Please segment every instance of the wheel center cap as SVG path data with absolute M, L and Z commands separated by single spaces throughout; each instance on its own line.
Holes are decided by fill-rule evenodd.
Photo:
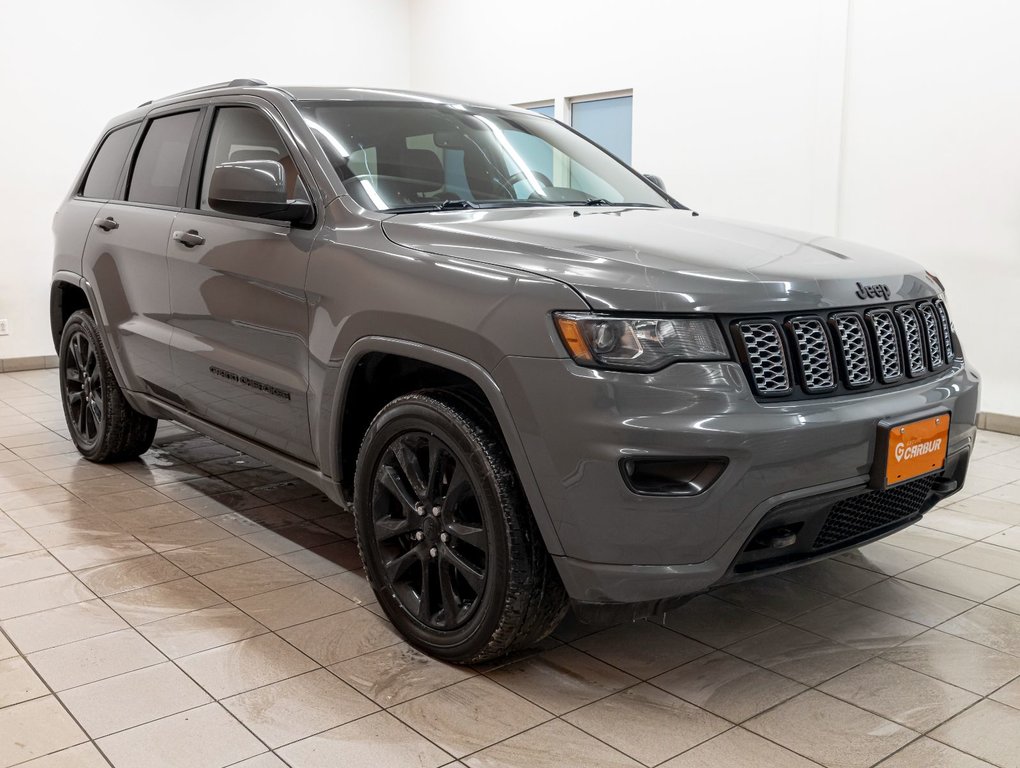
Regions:
M 431 542 L 437 539 L 439 535 L 441 526 L 436 518 L 432 517 L 427 517 L 423 523 L 423 531 L 425 535 L 425 538 Z

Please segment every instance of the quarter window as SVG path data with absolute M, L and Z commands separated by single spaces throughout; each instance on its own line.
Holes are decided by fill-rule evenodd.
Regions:
M 81 194 L 85 197 L 101 199 L 109 199 L 113 196 L 130 148 L 138 129 L 138 123 L 113 130 L 106 138 L 97 152 L 88 172 L 82 188 Z
M 258 110 L 248 107 L 225 107 L 217 110 L 203 170 L 200 206 L 201 210 L 212 210 L 208 200 L 208 191 L 212 173 L 216 166 L 224 163 L 251 160 L 271 160 L 280 162 L 284 169 L 288 199 L 307 199 L 308 195 L 301 184 L 297 169 L 289 151 L 277 130 L 266 116 Z
M 128 201 L 176 207 L 189 148 L 199 112 L 193 111 L 154 119 L 149 125 L 136 158 L 129 186 Z

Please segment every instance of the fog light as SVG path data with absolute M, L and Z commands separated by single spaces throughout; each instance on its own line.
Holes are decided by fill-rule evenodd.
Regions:
M 729 461 L 724 458 L 641 458 L 621 460 L 621 470 L 628 486 L 636 493 L 653 495 L 690 496 L 700 494 L 713 484 L 722 473 Z

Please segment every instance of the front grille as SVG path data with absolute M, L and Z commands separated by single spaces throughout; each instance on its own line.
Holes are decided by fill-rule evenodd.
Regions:
M 934 369 L 940 368 L 943 364 L 942 340 L 934 307 L 930 302 L 923 302 L 918 305 L 918 310 L 924 326 L 930 365 Z
M 935 302 L 935 308 L 939 318 L 939 325 L 941 330 L 942 338 L 947 360 L 954 358 L 954 352 L 952 340 L 952 329 L 950 324 L 946 307 L 944 302 L 940 299 Z
M 773 323 L 767 322 L 744 322 L 739 325 L 744 347 L 756 390 L 762 395 L 778 395 L 790 393 L 789 370 L 779 328 Z
M 796 339 L 797 357 L 804 386 L 807 391 L 813 393 L 831 390 L 836 384 L 830 345 L 824 324 L 819 318 L 809 316 L 793 318 L 789 321 L 789 327 Z
M 896 307 L 896 314 L 904 340 L 906 350 L 908 374 L 913 378 L 925 372 L 926 368 L 924 349 L 924 343 L 916 310 L 910 306 Z
M 898 335 L 893 317 L 890 311 L 885 309 L 867 311 L 866 316 L 876 342 L 879 375 L 882 382 L 889 383 L 899 380 L 903 373 L 901 352 Z
M 867 308 L 862 311 L 845 310 L 825 313 L 731 319 L 731 327 L 741 358 L 756 395 L 767 398 L 844 393 L 900 383 L 908 377 L 916 379 L 939 371 L 955 358 L 952 328 L 944 302 L 927 300 Z
M 935 476 L 926 476 L 890 489 L 872 491 L 839 501 L 833 506 L 811 547 L 816 550 L 832 547 L 851 540 L 864 537 L 883 528 L 902 522 L 919 512 L 927 500 L 935 480 Z
M 861 317 L 855 313 L 848 313 L 832 315 L 832 321 L 837 333 L 841 352 L 847 387 L 863 387 L 873 382 L 870 359 L 869 344 Z

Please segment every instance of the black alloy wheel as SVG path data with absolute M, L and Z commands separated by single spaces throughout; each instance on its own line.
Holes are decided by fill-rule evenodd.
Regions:
M 438 630 L 449 630 L 464 626 L 477 608 L 486 582 L 489 545 L 479 506 L 478 495 L 466 470 L 452 449 L 436 435 L 412 430 L 399 435 L 391 441 L 376 468 L 373 485 L 372 504 L 374 531 L 386 583 L 406 611 L 427 627 Z
M 138 412 L 129 404 L 119 386 L 95 321 L 88 310 L 77 310 L 67 319 L 62 332 L 59 347 L 59 383 L 64 414 L 72 442 L 85 459 L 95 462 L 117 462 L 137 457 L 146 451 L 152 443 L 158 423 L 157 419 Z
M 354 513 L 359 547 L 369 581 L 387 618 L 410 643 L 440 659 L 458 663 L 477 663 L 533 645 L 551 632 L 566 613 L 567 596 L 541 536 L 495 422 L 477 402 L 454 392 L 432 390 L 403 395 L 383 407 L 373 420 L 362 441 L 354 478 Z
M 104 403 L 102 374 L 96 348 L 82 330 L 77 330 L 71 334 L 68 345 L 70 356 L 64 367 L 64 392 L 69 426 L 75 431 L 78 443 L 86 446 L 93 445 L 98 441 L 104 422 Z

